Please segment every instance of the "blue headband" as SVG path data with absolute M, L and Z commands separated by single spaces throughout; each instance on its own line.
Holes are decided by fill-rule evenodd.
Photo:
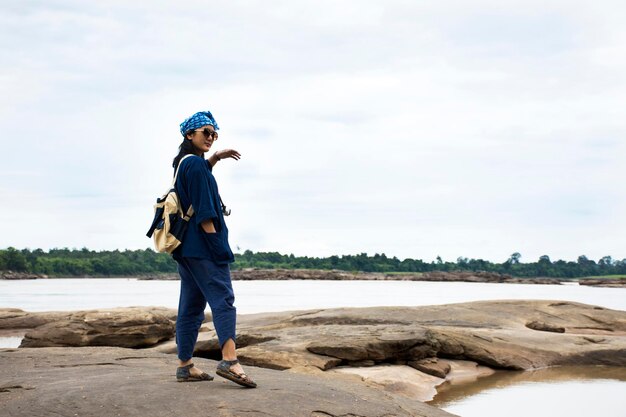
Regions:
M 183 121 L 180 125 L 180 131 L 184 138 L 186 132 L 207 125 L 212 125 L 215 130 L 220 130 L 217 123 L 212 115 L 209 111 L 204 112 L 198 112 Z

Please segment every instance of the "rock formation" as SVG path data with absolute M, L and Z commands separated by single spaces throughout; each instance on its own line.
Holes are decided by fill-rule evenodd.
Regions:
M 578 280 L 579 285 L 583 285 L 599 287 L 620 288 L 626 288 L 626 278 L 622 278 L 612 279 L 605 278 L 603 279 L 582 279 Z
M 513 277 L 509 275 L 483 271 L 471 272 L 452 271 L 448 272 L 437 271 L 422 273 L 396 273 L 352 272 L 337 270 L 291 269 L 268 269 L 246 268 L 239 270 L 232 270 L 231 275 L 233 280 L 392 280 L 415 281 L 478 282 L 507 283 L 546 284 L 557 285 L 562 284 L 560 280 L 552 278 L 527 278 Z M 160 275 L 148 275 L 140 276 L 139 280 L 175 280 L 180 278 L 175 274 L 162 274 Z
M 401 415 L 444 416 L 415 402 L 408 406 L 396 393 L 415 399 L 431 399 L 435 386 L 465 372 L 470 378 L 490 373 L 485 367 L 516 370 L 529 370 L 556 365 L 601 365 L 626 366 L 626 312 L 567 301 L 541 301 L 505 300 L 416 307 L 339 308 L 244 315 L 238 317 L 237 335 L 238 355 L 243 364 L 270 381 L 266 386 L 278 400 L 261 399 L 253 405 L 240 406 L 235 400 L 238 394 L 208 394 L 225 416 L 233 410 L 250 415 L 302 415 L 311 416 L 346 415 Z M 69 313 L 29 313 L 13 309 L 0 310 L 0 329 L 13 329 L 20 325 L 39 325 L 27 334 L 21 346 L 103 346 L 146 347 L 165 339 L 171 340 L 140 351 L 104 348 L 28 349 L 9 350 L 1 354 L 0 405 L 9 415 L 18 415 L 18 406 L 29 415 L 53 414 L 63 401 L 76 407 L 80 415 L 96 415 L 95 407 L 123 404 L 125 415 L 168 415 L 172 405 L 168 392 L 177 384 L 164 385 L 165 364 L 176 360 L 162 354 L 177 352 L 173 338 L 175 311 L 159 308 L 126 308 Z M 196 346 L 195 355 L 209 359 L 221 358 L 218 341 L 208 314 Z M 359 390 L 368 388 L 362 384 L 350 384 L 346 378 L 385 388 L 377 394 Z M 426 385 L 393 379 L 404 374 L 415 380 L 418 370 Z M 82 402 L 75 392 L 86 387 L 89 401 Z M 100 389 L 107 400 L 103 402 L 95 395 Z M 27 387 L 38 387 L 36 396 Z M 54 379 L 70 381 L 55 385 Z M 148 392 L 140 384 L 151 384 Z M 178 396 L 187 393 L 174 388 Z M 100 385 L 101 377 L 109 386 Z M 42 379 L 35 385 L 40 371 Z M 3 403 L 8 398 L 20 399 Z
M 249 341 L 238 350 L 238 355 L 245 363 L 276 369 L 303 368 L 327 370 L 340 365 L 361 366 L 390 363 L 402 363 L 414 366 L 421 360 L 437 357 L 467 360 L 495 368 L 523 370 L 555 365 L 600 364 L 605 365 L 626 366 L 626 312 L 572 302 L 511 300 L 463 303 L 437 306 L 349 308 L 324 309 L 278 313 L 265 313 L 240 316 L 238 323 L 238 338 Z M 211 325 L 207 324 L 207 331 L 200 334 L 196 354 L 207 357 L 218 357 L 217 338 Z M 163 352 L 175 352 L 175 342 L 170 341 L 153 348 Z
M 17 272 L 9 270 L 0 271 L 0 279 L 7 280 L 19 280 L 40 279 L 44 279 L 49 277 L 44 274 L 40 274 L 21 272 Z
M 151 346 L 161 341 L 171 339 L 174 335 L 175 323 L 172 318 L 153 309 L 135 308 L 121 308 L 70 313 L 60 318 L 42 325 L 26 333 L 20 347 L 78 346 L 113 346 L 135 348 Z M 163 309 L 164 313 L 169 310 Z
M 248 366 L 246 370 L 259 385 L 256 389 L 242 388 L 215 375 L 216 361 L 196 357 L 195 362 L 197 366 L 215 376 L 215 380 L 189 383 L 176 383 L 175 376 L 176 358 L 171 356 L 143 350 L 101 347 L 97 348 L 25 348 L 0 350 L 0 408 L 4 417 L 79 416 L 169 417 L 174 416 L 321 417 L 340 416 L 455 417 L 449 413 L 408 398 L 399 397 L 362 384 L 350 384 L 341 378 L 298 374 Z

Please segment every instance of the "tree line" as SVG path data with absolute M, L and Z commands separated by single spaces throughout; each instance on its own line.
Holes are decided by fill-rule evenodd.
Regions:
M 312 269 L 372 272 L 387 272 L 408 273 L 438 271 L 483 271 L 507 274 L 518 277 L 536 277 L 575 278 L 589 276 L 626 275 L 626 259 L 615 260 L 609 255 L 595 261 L 583 255 L 579 256 L 576 261 L 550 260 L 549 256 L 543 255 L 535 262 L 521 263 L 521 253 L 515 252 L 503 263 L 495 263 L 481 259 L 471 259 L 460 257 L 454 262 L 443 261 L 440 256 L 430 262 L 409 258 L 402 260 L 382 254 L 369 255 L 365 253 L 354 255 L 333 256 L 321 258 L 304 256 L 284 255 L 277 252 L 254 252 L 247 250 L 240 254 L 235 254 L 236 262 L 232 265 L 232 269 L 252 268 L 275 269 Z M 173 273 L 177 272 L 176 264 L 170 255 L 155 252 L 151 249 L 137 250 L 92 251 L 86 248 L 80 249 L 53 249 L 46 251 L 39 249 L 17 249 L 10 247 L 6 249 L 0 249 L 0 271 L 10 271 L 70 277 L 75 276 L 131 276 Z

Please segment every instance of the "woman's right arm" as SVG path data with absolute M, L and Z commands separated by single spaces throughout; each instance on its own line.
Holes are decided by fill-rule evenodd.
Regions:
M 241 156 L 239 152 L 233 149 L 226 149 L 217 151 L 208 158 L 208 161 L 212 168 L 219 161 L 226 158 L 232 158 L 236 160 L 239 160 Z

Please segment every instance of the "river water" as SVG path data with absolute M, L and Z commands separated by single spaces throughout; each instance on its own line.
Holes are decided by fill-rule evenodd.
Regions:
M 303 280 L 269 281 L 232 281 L 236 297 L 235 303 L 239 314 L 306 309 L 342 307 L 397 306 L 419 306 L 485 300 L 516 299 L 542 299 L 575 301 L 620 310 L 626 310 L 626 288 L 598 288 L 574 285 L 552 285 L 407 281 L 325 281 Z M 0 280 L 0 307 L 11 307 L 31 311 L 77 310 L 134 306 L 161 306 L 177 308 L 180 281 L 146 281 L 124 278 L 108 278 L 104 279 L 48 279 L 13 281 Z
M 449 386 L 439 387 L 439 393 L 429 404 L 464 417 L 485 417 L 498 416 L 517 417 L 540 416 L 578 416 L 626 417 L 626 368 L 595 366 L 568 366 L 529 371 L 498 371 L 494 374 L 472 382 Z
M 575 301 L 620 310 L 626 310 L 626 288 L 596 288 L 574 284 L 554 285 L 402 281 L 324 281 L 290 280 L 286 281 L 233 281 L 236 298 L 235 304 L 239 314 L 321 308 L 385 306 L 417 306 L 487 300 L 516 299 L 537 299 Z M 524 416 L 579 417 L 594 415 L 606 417 L 626 417 L 626 368 L 574 367 L 529 372 L 500 372 L 470 384 L 444 387 L 431 404 L 455 414 L 466 417 Z M 12 307 L 30 311 L 61 311 L 134 306 L 154 306 L 177 308 L 179 281 L 146 281 L 124 278 L 102 279 L 57 279 L 10 281 L 0 281 L 0 308 Z M 17 347 L 22 334 L 4 334 L 0 338 L 0 347 Z

